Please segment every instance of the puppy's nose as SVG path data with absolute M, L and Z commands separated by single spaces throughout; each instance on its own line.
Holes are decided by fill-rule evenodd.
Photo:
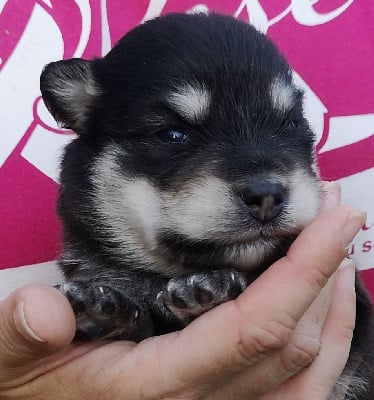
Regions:
M 252 217 L 263 222 L 266 222 L 277 216 L 282 210 L 286 201 L 287 195 L 285 190 L 281 184 L 268 181 L 255 182 L 244 188 L 241 193 L 241 197 L 247 206 Z

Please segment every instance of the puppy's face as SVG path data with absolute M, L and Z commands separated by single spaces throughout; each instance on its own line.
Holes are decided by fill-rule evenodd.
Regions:
M 320 197 L 313 156 L 313 136 L 303 115 L 302 94 L 293 84 L 290 68 L 270 42 L 250 26 L 227 17 L 195 15 L 172 15 L 151 21 L 137 28 L 124 37 L 105 58 L 92 61 L 68 60 L 49 65 L 43 73 L 41 83 L 43 98 L 54 116 L 77 132 L 79 137 L 68 147 L 63 163 L 60 209 L 67 236 L 82 235 L 81 245 L 88 243 L 86 251 L 96 247 L 112 259 L 142 263 L 140 267 L 174 273 L 189 269 L 232 267 L 249 269 L 267 265 L 283 252 L 295 236 L 318 212 Z

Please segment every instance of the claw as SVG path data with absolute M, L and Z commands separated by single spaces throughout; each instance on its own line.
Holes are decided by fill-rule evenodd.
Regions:
M 134 315 L 133 322 L 135 325 L 139 317 L 139 312 L 140 311 L 136 310 Z

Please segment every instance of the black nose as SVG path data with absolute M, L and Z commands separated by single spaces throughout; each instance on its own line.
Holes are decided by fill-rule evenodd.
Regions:
M 263 222 L 269 221 L 280 213 L 284 206 L 286 201 L 287 195 L 285 190 L 281 184 L 264 180 L 264 181 L 255 182 L 249 185 L 241 191 L 241 198 L 248 207 L 252 217 Z

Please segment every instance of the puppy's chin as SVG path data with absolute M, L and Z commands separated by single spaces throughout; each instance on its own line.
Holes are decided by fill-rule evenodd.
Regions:
M 225 253 L 223 261 L 225 265 L 247 271 L 252 272 L 260 272 L 271 265 L 271 263 L 278 259 L 286 254 L 287 250 L 296 236 L 297 233 L 293 234 L 278 236 L 261 237 L 257 240 L 244 243 L 237 243 L 227 246 L 226 247 Z
M 150 252 L 151 256 L 158 260 L 158 263 L 169 269 L 182 271 L 191 270 L 201 270 L 227 268 L 236 268 L 253 273 L 260 272 L 269 266 L 272 262 L 286 254 L 287 250 L 299 232 L 294 228 L 288 231 L 268 227 L 262 231 L 259 229 L 256 235 L 253 231 L 249 235 L 243 232 L 227 238 L 218 237 L 207 240 L 192 239 L 174 232 L 164 232 L 157 236 L 157 244 Z

